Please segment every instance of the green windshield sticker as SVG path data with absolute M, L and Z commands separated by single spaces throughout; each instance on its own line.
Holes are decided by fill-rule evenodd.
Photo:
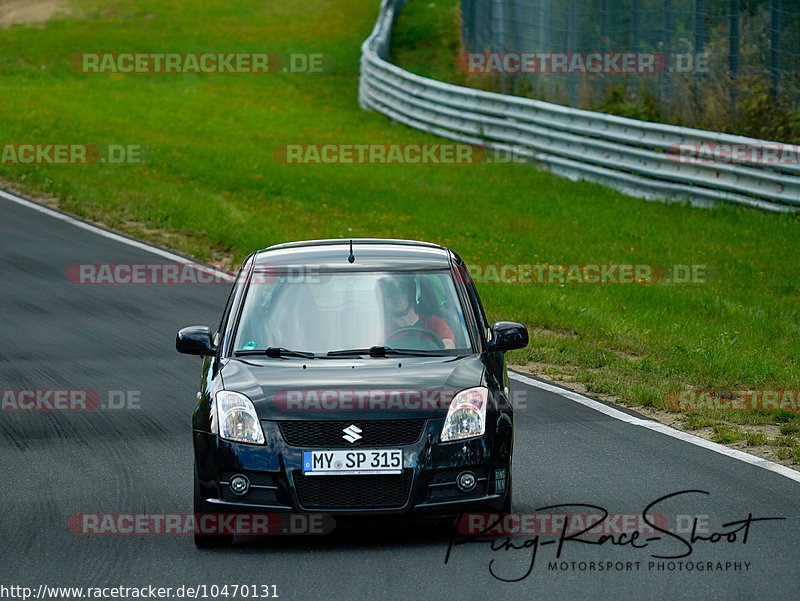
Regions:
M 257 348 L 257 343 L 254 341 L 248 341 L 243 345 L 242 350 L 253 350 Z

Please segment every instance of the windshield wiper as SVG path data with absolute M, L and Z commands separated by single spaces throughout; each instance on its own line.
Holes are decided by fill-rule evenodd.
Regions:
M 312 352 L 291 350 L 281 347 L 269 347 L 265 349 L 258 349 L 238 350 L 234 352 L 234 356 L 253 356 L 264 355 L 272 358 L 291 357 L 314 358 L 317 356 Z
M 327 357 L 368 355 L 371 357 L 383 357 L 389 355 L 426 356 L 440 356 L 445 354 L 441 350 L 411 349 L 401 349 L 384 346 L 373 346 L 369 348 L 362 348 L 338 350 L 327 352 Z

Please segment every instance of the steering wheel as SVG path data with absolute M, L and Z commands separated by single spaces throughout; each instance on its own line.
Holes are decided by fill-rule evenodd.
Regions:
M 427 340 L 431 342 L 439 349 L 444 349 L 444 343 L 440 337 L 434 332 L 426 328 L 415 326 L 406 326 L 397 329 L 390 333 L 384 340 L 384 346 L 392 346 L 388 343 L 399 334 L 415 334 L 419 337 Z

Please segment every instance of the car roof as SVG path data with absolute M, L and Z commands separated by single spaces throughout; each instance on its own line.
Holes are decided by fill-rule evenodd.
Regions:
M 428 242 L 394 239 L 362 238 L 360 239 L 332 239 L 301 241 L 275 245 L 257 252 L 255 261 L 257 265 L 293 266 L 316 266 L 324 269 L 357 271 L 394 270 L 414 270 L 447 269 L 451 267 L 452 253 L 448 248 Z M 348 261 L 351 245 L 355 259 L 352 263 Z

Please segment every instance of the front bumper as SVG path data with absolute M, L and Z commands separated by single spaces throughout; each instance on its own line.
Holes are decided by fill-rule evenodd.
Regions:
M 452 516 L 468 511 L 501 511 L 510 485 L 510 467 L 513 437 L 510 424 L 488 428 L 485 436 L 460 442 L 440 443 L 438 439 L 444 419 L 426 419 L 418 440 L 411 444 L 390 446 L 402 449 L 404 458 L 404 474 L 387 476 L 302 476 L 302 451 L 317 447 L 292 446 L 286 442 L 276 421 L 262 421 L 266 445 L 248 445 L 223 440 L 211 433 L 194 431 L 194 445 L 200 500 L 205 511 L 233 512 L 308 513 L 324 512 L 340 515 L 400 515 L 426 517 Z M 468 492 L 459 491 L 455 479 L 462 471 L 471 471 L 478 479 L 475 488 Z M 245 495 L 236 495 L 229 487 L 230 478 L 237 474 L 245 475 L 252 485 Z

